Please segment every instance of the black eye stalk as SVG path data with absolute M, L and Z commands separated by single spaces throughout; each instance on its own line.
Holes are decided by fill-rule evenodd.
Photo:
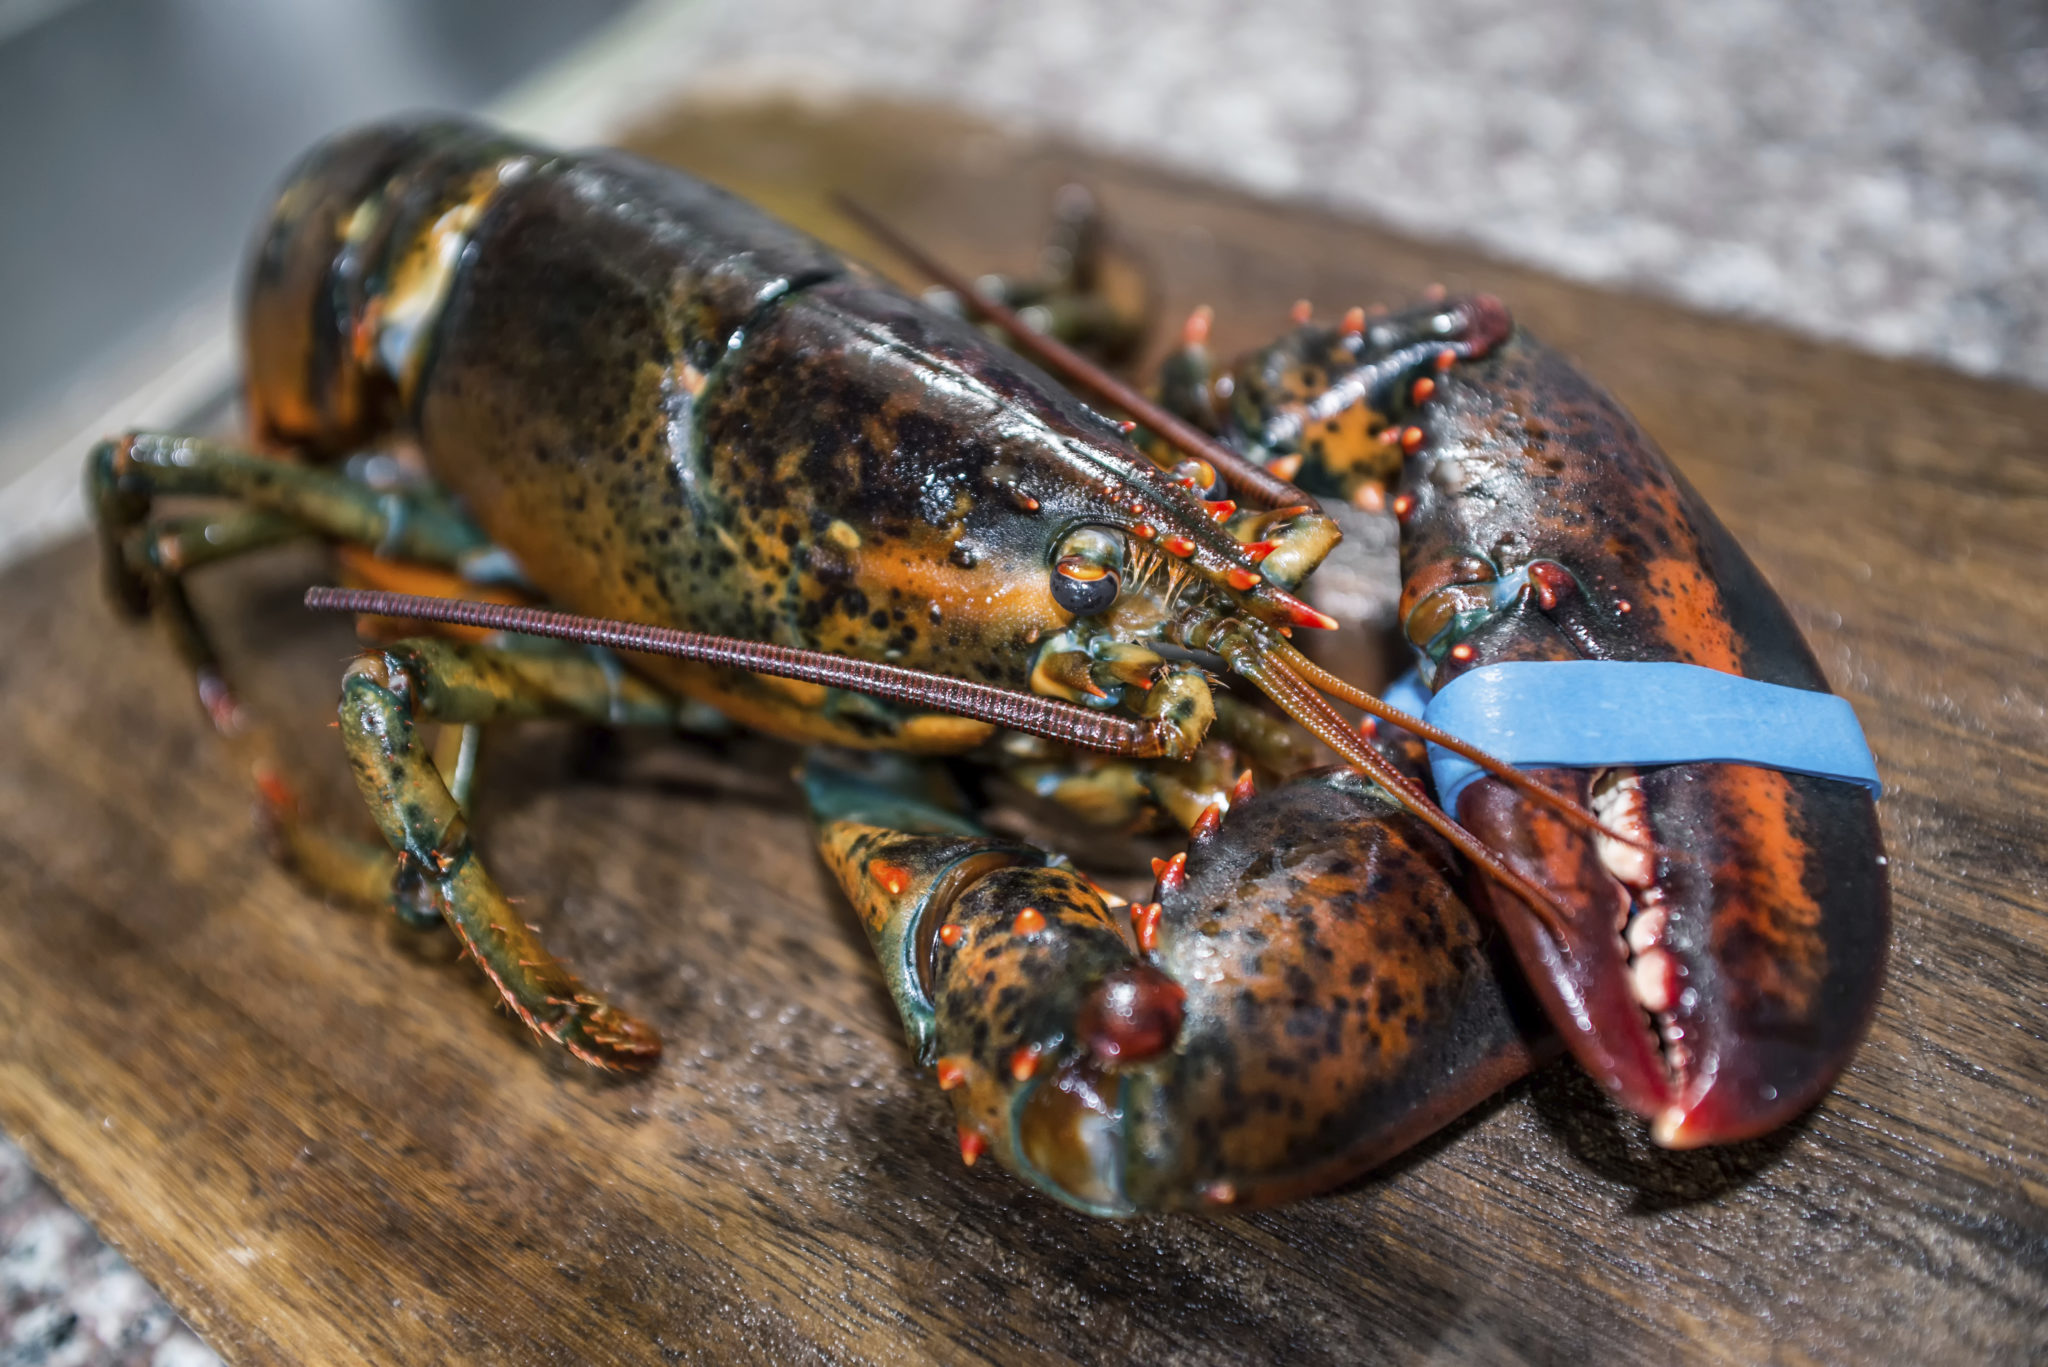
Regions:
M 1056 563 L 1050 584 L 1052 595 L 1061 608 L 1078 617 L 1093 616 L 1108 609 L 1116 600 L 1120 591 L 1120 579 L 1114 571 L 1092 559 L 1079 555 L 1066 555 Z

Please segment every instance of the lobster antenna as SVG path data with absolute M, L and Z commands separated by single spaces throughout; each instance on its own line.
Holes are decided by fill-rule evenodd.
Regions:
M 985 722 L 1093 750 L 1131 757 L 1157 757 L 1166 753 L 1172 728 L 1163 721 L 1139 722 L 1033 694 L 939 674 L 823 652 L 525 606 L 370 590 L 317 587 L 308 590 L 304 603 L 311 610 L 343 612 L 474 627 L 708 663 L 836 687 Z
M 1298 488 L 1245 459 L 1054 338 L 1033 330 L 1011 309 L 978 293 L 964 276 L 930 256 L 873 213 L 843 194 L 833 195 L 835 205 L 881 243 L 960 298 L 969 313 L 1000 328 L 1018 348 L 1097 399 L 1121 409 L 1184 454 L 1206 460 L 1241 498 L 1271 508 L 1293 504 L 1318 509 L 1316 501 Z
M 1330 748 L 1350 766 L 1378 784 L 1406 810 L 1444 838 L 1486 876 L 1521 899 L 1555 939 L 1561 952 L 1565 952 L 1564 927 L 1573 918 L 1555 896 L 1515 871 L 1432 800 L 1425 792 L 1362 738 L 1317 690 L 1278 657 L 1256 653 L 1231 662 L 1291 717 Z
M 1293 673 L 1313 688 L 1332 695 L 1423 740 L 1464 757 L 1529 800 L 1551 809 L 1582 834 L 1595 834 L 1650 854 L 1677 857 L 1677 852 L 1663 850 L 1652 841 L 1629 836 L 1603 825 L 1595 814 L 1571 799 L 1535 782 L 1519 770 L 1466 741 L 1393 706 L 1322 668 L 1289 643 L 1281 640 L 1274 648 Z

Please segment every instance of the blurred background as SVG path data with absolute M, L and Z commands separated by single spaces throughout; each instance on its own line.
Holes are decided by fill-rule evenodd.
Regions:
M 0 564 L 82 526 L 75 488 L 86 442 L 123 425 L 174 426 L 219 400 L 235 372 L 229 304 L 237 261 L 272 183 L 293 154 L 335 126 L 406 108 L 476 108 L 558 142 L 600 142 L 686 93 L 797 92 L 819 100 L 864 93 L 961 105 L 1023 131 L 1056 134 L 1272 195 L 1333 206 L 1423 236 L 1457 239 L 1576 278 L 1655 293 L 1875 351 L 2048 386 L 2048 8 L 2039 0 L 1145 0 L 864 0 L 58 0 L 0 0 L 0 528 Z M 0 1367 L 97 1362 L 207 1363 L 212 1357 L 0 1140 Z
M 861 92 L 959 104 L 1024 130 L 1056 133 L 1269 194 L 1317 202 L 1592 281 L 1645 290 L 1895 355 L 1918 355 L 1974 373 L 2048 385 L 2048 6 L 2037 0 L 1357 0 L 1035 0 L 865 0 L 24 0 L 0 1 L 0 230 L 0 557 L 77 526 L 72 473 L 50 454 L 113 422 L 170 423 L 226 384 L 234 366 L 227 312 L 235 263 L 269 187 L 293 154 L 335 126 L 404 108 L 481 107 L 530 131 L 569 142 L 603 139 L 686 91 L 793 90 L 821 99 Z

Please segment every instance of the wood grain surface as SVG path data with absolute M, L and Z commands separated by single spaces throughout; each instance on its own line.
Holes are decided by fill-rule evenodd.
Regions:
M 231 1362 L 932 1361 L 2039 1361 L 2048 1351 L 2048 820 L 2048 457 L 2048 395 L 1881 360 L 1546 278 L 1457 251 L 1004 136 L 933 111 L 698 106 L 640 142 L 874 257 L 823 205 L 827 190 L 851 190 L 973 270 L 1028 264 L 1055 185 L 1081 174 L 1156 265 L 1170 311 L 1210 301 L 1226 349 L 1271 336 L 1297 296 L 1325 306 L 1410 297 L 1429 281 L 1492 290 L 1632 407 L 1784 592 L 1836 685 L 1860 709 L 1882 769 L 1898 923 L 1890 977 L 1871 1036 L 1834 1096 L 1788 1131 L 1732 1150 L 1659 1153 L 1567 1064 L 1553 1065 L 1393 1167 L 1336 1195 L 1265 1213 L 1094 1222 L 956 1157 L 947 1107 L 913 1071 L 858 927 L 809 850 L 781 749 L 759 742 L 617 741 L 541 724 L 507 733 L 487 758 L 480 837 L 503 882 L 572 962 L 661 1027 L 670 1053 L 650 1078 L 614 1083 L 555 1062 L 482 1004 L 472 970 L 378 919 L 324 907 L 271 865 L 250 826 L 251 799 L 208 735 L 169 651 L 102 605 L 85 545 L 64 546 L 0 578 L 0 1125 Z M 348 629 L 295 608 L 322 561 L 295 550 L 213 573 L 199 588 L 254 703 L 280 717 L 323 802 L 359 821 L 329 720 Z

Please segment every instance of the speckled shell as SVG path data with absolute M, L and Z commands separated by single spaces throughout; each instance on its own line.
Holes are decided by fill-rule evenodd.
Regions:
M 1050 596 L 1047 571 L 1058 539 L 1078 524 L 1118 516 L 1118 490 L 1157 476 L 1107 422 L 965 325 L 923 307 L 726 193 L 678 173 L 609 153 L 556 157 L 496 191 L 474 224 L 420 384 L 413 421 L 431 468 L 554 601 L 576 610 L 890 661 L 1012 687 L 1026 687 L 1035 642 L 1071 621 Z M 897 744 L 908 740 L 890 709 L 852 698 L 828 716 L 818 712 L 823 690 L 783 687 L 808 715 L 738 705 L 739 719 L 788 735 Z M 732 678 L 690 666 L 648 665 L 675 686 L 718 701 Z M 983 734 L 968 723 L 933 724 L 940 748 Z
M 300 163 L 281 193 L 250 273 L 251 404 L 264 436 L 318 454 L 411 436 L 432 473 L 551 603 L 573 610 L 885 661 L 1008 687 L 1028 687 L 1036 644 L 1073 623 L 1049 591 L 1055 547 L 1084 522 L 1132 528 L 1191 547 L 1178 566 L 1217 587 L 1247 563 L 1240 545 L 1112 424 L 974 328 L 926 307 L 739 199 L 683 173 L 610 152 L 558 153 L 458 121 L 378 126 L 325 143 Z M 901 711 L 856 695 L 676 662 L 635 662 L 668 687 L 715 703 L 740 722 L 790 738 L 918 750 L 960 750 L 986 737 L 987 725 Z
M 816 756 L 804 771 L 826 859 L 866 923 L 914 1048 L 950 1092 L 969 1159 L 985 1151 L 1049 1195 L 1094 1214 L 1266 1204 L 1325 1190 L 1401 1151 L 1529 1069 L 1541 1020 L 1498 963 L 1498 940 L 1464 905 L 1450 852 L 1420 823 L 1349 771 L 1317 771 L 1241 799 L 1193 840 L 1182 873 L 1161 890 L 1156 935 L 1136 935 L 1131 913 L 1112 909 L 1085 877 L 1000 839 L 973 835 L 951 815 L 850 777 Z M 1116 999 L 1130 1004 L 1121 1032 L 1099 1012 Z M 1128 1046 L 1105 1053 L 1105 1032 Z
M 1404 617 L 1442 587 L 1473 578 L 1475 564 L 1500 581 L 1542 560 L 1564 567 L 1573 582 L 1546 611 L 1528 591 L 1431 644 L 1437 686 L 1463 670 L 1506 659 L 1583 658 L 1687 662 L 1786 686 L 1826 692 L 1826 680 L 1783 603 L 1707 506 L 1621 408 L 1555 352 L 1521 332 L 1485 358 L 1453 367 L 1415 418 L 1427 433 L 1402 478 Z M 1641 782 L 1655 841 L 1682 856 L 1659 869 L 1685 988 L 1675 1012 L 1699 1075 L 1714 1087 L 1708 1110 L 1734 1127 L 1761 1133 L 1806 1107 L 1829 1085 L 1864 1033 L 1882 978 L 1889 923 L 1887 878 L 1873 798 L 1854 785 L 1748 766 L 1698 763 L 1646 769 Z M 1586 892 L 1588 929 L 1566 959 L 1524 914 L 1506 918 L 1535 984 L 1582 1061 L 1600 1078 L 1622 1069 L 1657 1070 L 1635 1005 L 1613 989 L 1624 970 L 1620 939 L 1592 924 L 1608 897 Z M 1594 887 L 1591 846 L 1490 779 L 1468 789 L 1458 814 L 1465 825 L 1543 883 L 1562 889 Z M 1584 797 L 1586 774 L 1557 771 L 1546 776 Z
M 1381 792 L 1347 770 L 1302 777 L 1233 807 L 1215 834 L 1191 846 L 1183 881 L 1165 892 L 1157 963 L 1189 992 L 1186 1018 L 1170 1067 L 1138 1072 L 1127 1096 L 1132 1152 L 1146 1155 L 1126 1179 L 1141 1205 L 1188 1205 L 1217 1200 L 1223 1183 L 1234 1202 L 1271 1203 L 1326 1189 L 1398 1153 L 1528 1070 L 1539 1022 L 1495 962 L 1498 946 L 1461 897 L 1462 874 L 1445 846 Z

